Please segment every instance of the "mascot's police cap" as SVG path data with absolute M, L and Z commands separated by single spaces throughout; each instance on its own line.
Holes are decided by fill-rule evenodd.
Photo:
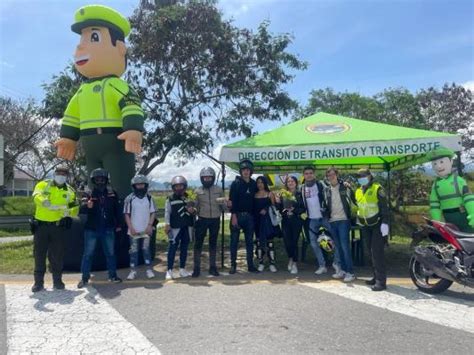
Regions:
M 438 148 L 429 152 L 428 152 L 427 156 L 429 159 L 431 161 L 445 157 L 447 157 L 451 159 L 453 158 L 454 152 L 453 151 L 449 149 L 444 147 L 439 147 L 441 148 Z
M 76 12 L 74 18 L 74 23 L 71 27 L 72 31 L 76 33 L 81 34 L 82 29 L 92 26 L 100 26 L 114 29 L 120 33 L 125 37 L 130 33 L 131 28 L 128 19 L 115 10 L 109 7 L 101 5 L 89 5 L 79 8 Z

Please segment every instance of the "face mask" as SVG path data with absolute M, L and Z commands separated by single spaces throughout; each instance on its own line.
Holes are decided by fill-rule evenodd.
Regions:
M 67 177 L 63 175 L 55 175 L 54 178 L 55 183 L 58 185 L 64 185 L 66 183 Z
M 143 198 L 146 194 L 147 193 L 147 189 L 145 188 L 135 188 L 134 186 L 133 191 L 134 189 L 134 194 L 139 198 Z
M 100 191 L 104 191 L 106 189 L 106 185 L 108 185 L 104 182 L 105 183 L 101 182 L 100 183 L 96 183 L 94 184 L 96 189 L 98 189 Z
M 369 178 L 367 177 L 361 177 L 363 178 L 358 178 L 358 183 L 362 186 L 367 185 L 369 182 Z

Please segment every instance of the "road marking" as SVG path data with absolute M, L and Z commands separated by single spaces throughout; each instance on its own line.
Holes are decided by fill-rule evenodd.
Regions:
M 87 353 L 114 354 L 160 354 L 158 349 L 133 325 L 129 322 L 101 297 L 93 287 L 79 290 L 43 291 L 32 295 L 30 286 L 9 285 L 5 287 L 6 297 L 8 350 L 10 354 L 50 353 L 67 355 Z
M 394 285 L 388 286 L 387 291 L 377 292 L 373 292 L 366 286 L 356 284 L 302 283 L 302 285 L 327 292 L 356 301 L 423 320 L 464 331 L 474 333 L 474 300 L 470 301 L 442 295 L 431 295 L 425 294 L 415 289 L 410 289 Z

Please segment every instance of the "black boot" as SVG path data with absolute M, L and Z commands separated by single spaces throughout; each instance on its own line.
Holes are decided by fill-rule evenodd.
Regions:
M 56 290 L 64 290 L 65 288 L 65 284 L 61 281 L 63 280 L 58 280 L 53 282 L 53 288 Z
M 200 276 L 200 269 L 196 268 L 194 268 L 192 275 L 193 278 L 196 278 Z
M 53 275 L 53 288 L 57 290 L 63 290 L 65 289 L 65 285 L 62 281 L 62 275 L 60 274 L 55 274 L 57 275 Z
M 39 292 L 44 290 L 44 285 L 41 283 L 35 283 L 32 288 L 33 289 L 31 289 L 33 293 Z
M 235 274 L 236 272 L 236 264 L 232 264 L 230 269 L 229 274 Z
M 386 290 L 386 284 L 384 283 L 382 283 L 378 281 L 376 281 L 374 286 L 371 288 L 373 292 L 374 291 L 381 291 Z
M 371 278 L 371 279 L 365 281 L 366 286 L 367 285 L 372 286 L 376 284 L 375 278 Z
M 219 272 L 218 272 L 216 267 L 211 267 L 209 270 L 209 274 L 213 276 L 217 276 L 216 277 L 220 275 Z

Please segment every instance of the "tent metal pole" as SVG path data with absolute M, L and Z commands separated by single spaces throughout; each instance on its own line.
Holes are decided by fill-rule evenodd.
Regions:
M 388 218 L 389 218 L 388 222 L 389 226 L 389 238 L 391 241 L 392 237 L 392 220 L 391 201 L 391 173 L 390 164 L 386 164 L 387 171 L 388 175 L 388 203 L 389 213 Z

